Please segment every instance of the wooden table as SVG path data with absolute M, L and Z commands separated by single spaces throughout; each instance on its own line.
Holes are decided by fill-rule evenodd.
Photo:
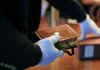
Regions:
M 96 36 L 95 34 L 90 34 L 86 36 L 88 37 L 84 40 L 79 42 L 79 45 L 100 45 L 100 36 Z
M 78 49 L 76 49 L 76 52 L 74 56 L 69 56 L 65 54 L 64 57 L 60 58 L 57 58 L 53 63 L 46 66 L 37 66 L 28 68 L 25 70 L 100 70 L 100 60 L 92 60 L 80 61 L 78 57 L 78 52 L 77 54 Z

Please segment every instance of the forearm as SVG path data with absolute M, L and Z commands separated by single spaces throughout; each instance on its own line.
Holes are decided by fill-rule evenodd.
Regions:
M 85 12 L 80 5 L 79 5 L 73 0 L 54 0 L 50 1 L 52 0 L 46 0 L 49 2 L 57 9 L 61 12 L 59 13 L 61 13 L 68 17 L 73 19 L 77 19 L 79 23 L 80 22 L 83 21 L 86 17 L 85 13 L 86 14 Z

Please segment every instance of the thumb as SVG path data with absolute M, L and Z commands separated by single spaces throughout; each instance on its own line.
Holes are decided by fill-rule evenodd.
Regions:
M 58 57 L 63 57 L 64 55 L 64 51 L 60 50 L 62 51 L 59 51 L 59 53 Z

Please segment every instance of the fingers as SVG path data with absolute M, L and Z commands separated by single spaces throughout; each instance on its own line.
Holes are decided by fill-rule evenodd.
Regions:
M 80 37 L 80 40 L 86 39 L 85 38 L 87 34 L 85 31 L 82 31 L 82 33 Z
M 53 44 L 59 41 L 60 39 L 60 37 L 59 32 L 55 32 L 54 35 L 53 35 L 50 37 L 47 38 L 51 41 L 49 42 L 52 42 Z
M 64 56 L 64 52 L 63 51 L 59 51 L 59 53 L 58 57 L 63 57 Z

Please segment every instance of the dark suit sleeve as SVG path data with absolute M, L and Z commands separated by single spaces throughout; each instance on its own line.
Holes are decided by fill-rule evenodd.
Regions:
M 32 27 L 32 23 L 36 24 L 38 28 L 37 20 L 39 23 L 39 15 L 37 18 L 37 13 L 38 14 L 40 11 L 36 13 L 31 11 L 33 10 L 31 9 L 35 9 L 37 11 L 33 6 L 32 8 L 32 1 L 34 0 L 8 0 L 10 1 L 6 0 L 2 0 L 1 2 L 0 0 L 0 62 L 3 62 L 9 64 L 22 68 L 27 68 L 25 67 L 33 66 L 39 63 L 41 59 L 42 55 L 42 53 L 39 47 L 39 46 L 33 44 L 33 43 L 25 34 L 29 33 L 29 30 L 31 35 L 32 31 Z M 33 15 L 34 19 L 33 17 L 34 22 L 32 22 L 32 17 L 32 13 L 35 13 L 36 15 Z M 37 28 L 33 28 L 36 30 Z M 37 39 L 35 37 L 34 37 L 34 39 Z M 38 3 L 37 1 L 36 5 Z M 33 4 L 35 4 L 34 2 Z M 33 40 L 35 41 L 37 40 L 35 40 Z M 20 70 L 19 68 L 18 70 Z
M 83 21 L 86 17 L 86 15 L 84 14 L 86 14 L 83 8 L 82 9 L 82 5 L 81 7 L 75 0 L 46 0 L 57 9 L 59 10 L 61 14 L 64 14 L 62 15 L 69 17 L 67 18 L 77 19 L 78 21 L 79 22 Z
M 15 26 L 6 20 L 4 20 L 6 21 L 2 20 L 3 22 L 0 23 L 0 32 L 2 32 L 0 35 L 0 46 L 1 44 L 0 49 L 0 61 L 3 60 L 1 61 L 9 64 L 14 65 L 18 67 L 25 68 L 31 66 L 33 66 L 39 63 L 41 59 L 42 55 L 42 53 L 39 47 L 39 46 L 36 45 L 31 42 L 33 41 L 31 41 L 22 33 L 17 30 Z

